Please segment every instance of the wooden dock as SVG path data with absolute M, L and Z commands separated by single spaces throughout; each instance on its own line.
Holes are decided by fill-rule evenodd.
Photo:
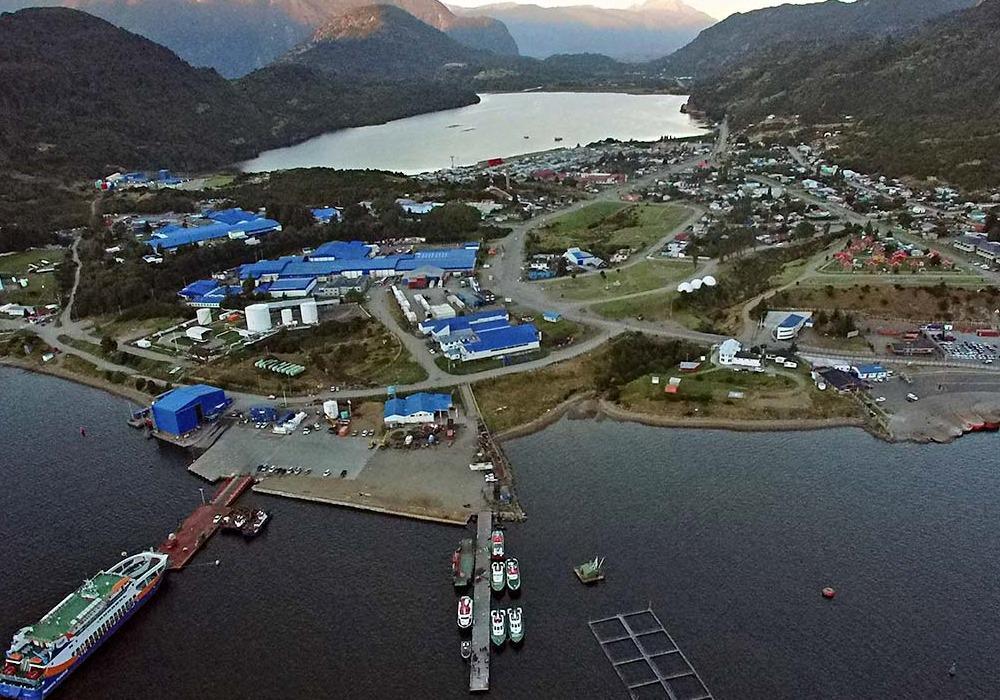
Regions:
M 483 692 L 489 690 L 490 634 L 490 625 L 491 595 L 490 580 L 492 511 L 482 511 L 477 514 L 477 533 L 474 575 L 474 594 L 472 639 L 473 655 L 470 661 L 470 675 L 469 688 L 470 692 Z
M 215 521 L 216 516 L 224 515 L 229 512 L 231 506 L 254 481 L 253 476 L 242 476 L 225 479 L 209 502 L 199 506 L 184 520 L 178 529 L 174 532 L 159 546 L 158 550 L 168 555 L 170 570 L 179 570 L 185 567 L 199 550 L 217 530 L 219 526 Z

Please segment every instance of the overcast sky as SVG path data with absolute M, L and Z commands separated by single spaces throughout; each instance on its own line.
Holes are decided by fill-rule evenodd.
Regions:
M 686 4 L 696 8 L 716 18 L 721 19 L 735 12 L 747 11 L 787 3 L 804 4 L 818 0 L 685 0 Z M 641 3 L 643 0 L 445 0 L 446 4 L 452 4 L 466 6 L 474 6 L 499 2 L 510 1 L 547 6 L 556 6 L 589 4 L 605 7 L 613 7 L 622 8 Z

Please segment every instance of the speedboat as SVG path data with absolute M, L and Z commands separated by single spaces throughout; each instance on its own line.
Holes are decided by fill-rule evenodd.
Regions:
M 502 530 L 497 529 L 492 531 L 491 538 L 491 551 L 493 559 L 502 559 L 504 555 L 504 535 Z
M 512 643 L 520 643 L 524 635 L 522 617 L 522 607 L 515 607 L 507 611 L 507 615 L 509 623 L 509 629 L 510 639 Z
M 491 567 L 491 586 L 494 592 L 500 593 L 503 590 L 505 582 L 505 571 L 503 562 L 499 561 L 493 561 Z
M 471 597 L 467 596 L 462 596 L 458 599 L 457 618 L 457 623 L 460 629 L 467 629 L 471 627 L 473 619 L 473 601 Z
M 465 660 L 469 660 L 471 656 L 472 652 L 472 646 L 471 641 L 467 640 L 463 640 L 461 643 L 461 658 Z
M 491 613 L 491 640 L 494 645 L 498 647 L 503 645 L 506 639 L 506 622 L 504 610 L 493 610 Z
M 516 558 L 509 558 L 506 563 L 506 585 L 512 592 L 517 591 L 520 587 L 521 580 L 518 561 Z

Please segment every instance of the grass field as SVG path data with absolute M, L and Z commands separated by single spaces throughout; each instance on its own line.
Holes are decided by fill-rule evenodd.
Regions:
M 66 250 L 58 249 L 38 249 L 0 256 L 0 275 L 4 288 L 0 293 L 0 301 L 35 306 L 59 302 L 58 291 L 54 273 L 31 274 L 27 269 L 32 265 L 44 267 L 64 261 Z M 28 279 L 28 286 L 23 288 L 11 282 L 13 276 Z
M 596 301 L 649 291 L 673 285 L 694 274 L 694 267 L 689 263 L 664 260 L 644 260 L 623 269 L 609 269 L 602 274 L 592 273 L 574 278 L 568 277 L 546 283 L 544 287 L 550 296 L 577 301 Z
M 696 329 L 703 323 L 702 319 L 680 308 L 676 304 L 671 309 L 671 302 L 679 295 L 675 290 L 654 292 L 635 297 L 610 301 L 598 304 L 590 308 L 603 317 L 614 320 L 629 320 L 633 319 L 653 322 L 662 321 L 672 321 L 689 328 Z
M 631 204 L 616 202 L 598 202 L 568 214 L 537 230 L 537 240 L 529 241 L 528 254 L 541 251 L 560 252 L 574 246 L 586 249 L 611 250 L 628 247 L 637 250 L 642 250 L 676 229 L 689 214 L 689 210 L 675 205 Z

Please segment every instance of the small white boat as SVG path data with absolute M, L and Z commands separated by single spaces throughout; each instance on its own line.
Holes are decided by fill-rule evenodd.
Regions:
M 509 635 L 512 643 L 520 643 L 524 637 L 522 614 L 522 607 L 516 607 L 508 610 L 507 615 L 509 626 Z
M 491 536 L 491 550 L 492 558 L 496 560 L 504 558 L 504 552 L 505 538 L 502 530 L 497 529 L 492 531 Z
M 473 599 L 469 596 L 461 596 L 458 601 L 457 616 L 457 623 L 459 628 L 463 629 L 467 629 L 471 627 L 473 619 Z
M 496 646 L 502 646 L 506 640 L 506 622 L 504 610 L 493 610 L 491 613 L 491 641 Z

